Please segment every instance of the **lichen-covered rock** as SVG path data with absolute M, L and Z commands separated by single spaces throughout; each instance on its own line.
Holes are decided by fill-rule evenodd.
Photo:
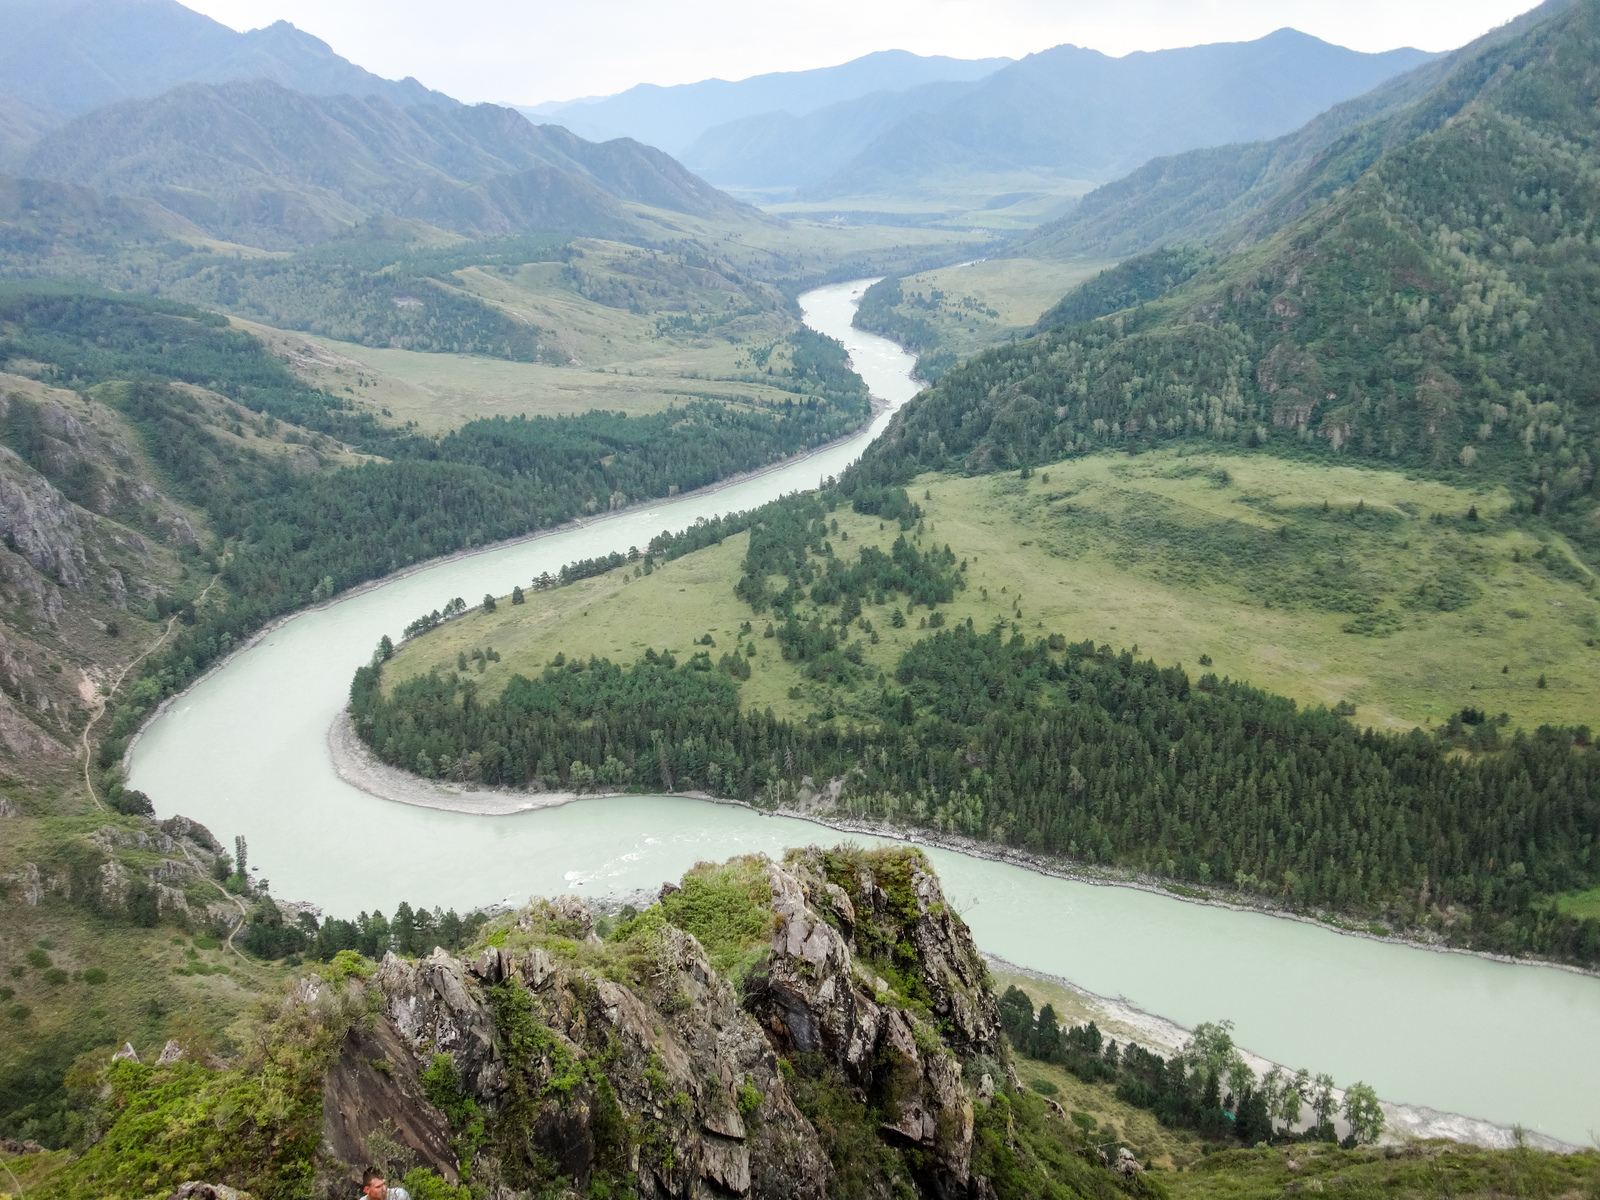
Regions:
M 438 950 L 418 961 L 387 955 L 367 985 L 380 992 L 376 1021 L 354 1025 L 326 1082 L 324 1158 L 352 1165 L 380 1133 L 418 1163 L 454 1179 L 454 1153 L 468 1153 L 473 1182 L 500 1200 L 523 1200 L 561 1180 L 579 1196 L 596 1180 L 630 1184 L 643 1197 L 751 1196 L 787 1200 L 823 1200 L 835 1173 L 817 1130 L 794 1102 L 796 1070 L 836 1091 L 869 1131 L 904 1149 L 922 1195 L 984 1194 L 972 1171 L 975 1107 L 962 1073 L 964 1060 L 980 1053 L 1002 1058 L 997 1009 L 970 936 L 917 851 L 829 852 L 792 853 L 782 864 L 740 859 L 746 941 L 716 961 L 745 963 L 737 989 L 684 924 L 726 938 L 719 928 L 668 913 L 689 911 L 690 882 L 662 889 L 663 902 L 612 931 L 575 897 L 533 902 L 465 957 Z M 318 1003 L 322 982 L 307 975 L 289 1002 Z M 330 1187 L 350 1177 L 329 1169 Z
M 801 1053 L 819 1053 L 865 1092 L 886 1097 L 884 1129 L 931 1154 L 945 1185 L 969 1185 L 974 1109 L 962 1081 L 961 1058 L 981 1054 L 1000 1056 L 1000 1023 L 987 972 L 964 923 L 947 905 L 936 877 L 917 850 L 867 852 L 811 849 L 790 852 L 782 866 L 770 866 L 775 926 L 764 985 L 753 1006 L 768 1030 Z M 875 965 L 880 963 L 898 982 L 892 986 Z
M 155 1063 L 157 1067 L 167 1066 L 185 1059 L 185 1052 L 177 1041 L 168 1039 Z
M 449 1053 L 458 1073 L 473 1093 L 488 1100 L 497 1094 L 501 1085 L 502 1061 L 496 1042 L 495 1022 L 486 989 L 467 964 L 439 948 L 428 958 L 412 962 L 387 954 L 375 978 L 383 993 L 385 1014 L 420 1062 L 430 1060 L 434 1053 Z

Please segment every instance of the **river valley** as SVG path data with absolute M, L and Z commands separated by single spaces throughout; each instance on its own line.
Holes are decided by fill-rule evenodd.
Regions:
M 364 793 L 338 778 L 328 753 L 328 730 L 345 703 L 351 675 L 379 639 L 453 597 L 500 593 L 565 563 L 646 543 L 655 533 L 811 486 L 847 465 L 916 391 L 910 355 L 848 323 L 867 280 L 811 292 L 800 299 L 809 325 L 844 341 L 874 396 L 888 405 L 860 435 L 824 451 L 728 487 L 627 511 L 558 533 L 461 557 L 409 574 L 285 622 L 177 700 L 149 727 L 132 752 L 130 785 L 149 793 L 161 817 L 181 812 L 206 824 L 224 840 L 243 833 L 278 896 L 311 901 L 338 915 L 408 902 L 467 908 L 572 889 L 588 895 L 650 887 L 700 861 L 835 838 L 812 823 L 683 798 L 615 797 L 508 815 L 481 816 L 396 804 Z M 1573 1143 L 1588 1142 L 1600 1122 L 1600 979 L 1552 968 L 1506 964 L 1347 936 L 1300 922 L 1190 903 L 1141 891 L 1054 879 L 1018 867 L 936 849 L 929 853 L 983 949 L 1181 1023 L 1232 1017 L 1240 1042 L 1265 1058 L 1372 1084 L 1384 1098 L 1526 1127 Z

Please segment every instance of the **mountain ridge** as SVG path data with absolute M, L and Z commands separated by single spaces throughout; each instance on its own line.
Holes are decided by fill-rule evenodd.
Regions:
M 33 106 L 71 115 L 119 100 L 151 97 L 185 82 L 217 83 L 238 79 L 269 78 L 283 86 L 317 95 L 380 95 L 401 106 L 420 104 L 455 105 L 459 102 L 412 79 L 386 80 L 339 56 L 328 44 L 283 20 L 242 34 L 173 0 L 5 0 L 0 5 L 0 20 L 9 29 L 11 46 L 0 58 L 0 74 L 5 93 Z
M 486 235 L 551 230 L 605 237 L 634 227 L 621 206 L 626 201 L 699 215 L 741 208 L 656 149 L 625 141 L 597 147 L 556 126 L 536 127 L 515 111 L 491 105 L 399 107 L 381 97 L 309 97 L 264 79 L 217 84 L 186 83 L 152 99 L 119 101 L 75 118 L 43 135 L 18 167 L 22 175 L 156 201 L 212 235 L 275 250 L 327 239 L 380 212 L 422 219 L 443 228 Z
M 1569 6 L 1575 0 L 1546 0 L 1537 7 L 1460 48 L 1383 82 L 1369 92 L 1335 105 L 1294 131 L 1272 140 L 1222 145 L 1154 158 L 1123 177 L 1100 186 L 1059 218 L 1046 223 L 1005 253 L 1018 256 L 1071 257 L 1116 257 L 1150 251 L 1163 244 L 1212 239 L 1253 216 L 1321 154 L 1356 127 L 1402 109 L 1441 83 L 1453 68 L 1488 47 L 1515 36 Z
M 714 78 L 681 85 L 640 84 L 611 96 L 517 107 L 528 116 L 558 121 L 585 137 L 628 135 L 676 155 L 707 130 L 729 121 L 783 110 L 798 118 L 823 107 L 883 90 L 900 91 L 926 83 L 977 79 L 1013 61 L 1005 58 L 967 60 L 936 56 L 919 56 L 903 50 L 878 51 L 841 64 L 801 71 L 773 72 L 733 81 Z
M 1289 29 L 1281 29 L 1258 40 L 1132 54 L 1118 58 L 1068 44 L 1032 54 L 986 78 L 973 92 L 938 112 L 913 115 L 872 143 L 839 172 L 806 194 L 818 199 L 890 189 L 903 181 L 954 169 L 983 172 L 1043 170 L 1078 179 L 1112 180 L 1159 154 L 1289 132 L 1324 109 L 1430 57 L 1409 47 L 1367 56 Z M 1072 112 L 1071 123 L 1055 119 L 1060 112 Z

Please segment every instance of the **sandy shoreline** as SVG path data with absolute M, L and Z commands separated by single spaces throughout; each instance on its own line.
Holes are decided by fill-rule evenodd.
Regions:
M 1045 982 L 1071 993 L 1103 1033 L 1125 1044 L 1130 1041 L 1168 1057 L 1188 1044 L 1191 1031 L 1173 1022 L 1140 1009 L 1123 1000 L 1104 997 L 1087 990 L 1065 978 L 1014 964 L 994 954 L 982 955 L 996 970 Z M 1445 1138 L 1492 1149 L 1510 1149 L 1516 1145 L 1516 1130 L 1490 1121 L 1415 1105 L 1379 1100 L 1387 1122 L 1380 1144 L 1396 1144 L 1411 1139 Z M 1524 1135 L 1529 1145 L 1559 1153 L 1573 1153 L 1585 1148 L 1529 1130 Z M 1243 1058 L 1259 1078 L 1276 1067 L 1292 1077 L 1294 1068 L 1268 1060 L 1241 1047 Z M 1335 1120 L 1336 1129 L 1341 1136 L 1349 1131 L 1342 1120 Z M 1342 1102 L 1343 1092 L 1335 1089 L 1335 1097 Z
M 329 729 L 327 744 L 336 772 L 343 781 L 372 796 L 404 804 L 479 816 L 504 816 L 556 807 L 578 800 L 625 793 L 526 792 L 428 780 L 380 762 L 359 739 L 347 712 L 341 712 Z M 1185 1027 L 1120 1000 L 1095 994 L 1063 977 L 1023 967 L 987 953 L 983 956 L 997 969 L 1047 982 L 1071 993 L 1081 1004 L 1086 1017 L 1095 1021 L 1106 1034 L 1124 1042 L 1132 1041 L 1168 1056 L 1186 1046 L 1191 1032 Z M 1509 1148 L 1515 1144 L 1514 1130 L 1489 1121 L 1423 1107 L 1382 1101 L 1389 1127 L 1384 1141 L 1442 1137 L 1495 1149 Z M 869 833 L 905 841 L 944 845 L 945 841 L 899 831 L 824 820 L 812 813 L 782 812 L 775 815 L 797 816 L 839 832 Z M 1552 1151 L 1571 1152 L 1581 1148 L 1534 1132 L 1528 1134 L 1529 1143 Z M 1244 1050 L 1246 1060 L 1259 1077 L 1280 1065 Z M 1043 874 L 1056 874 L 993 852 L 983 857 L 1006 861 Z M 747 807 L 742 802 L 717 799 L 701 793 L 675 793 L 679 796 Z M 971 848 L 943 845 L 969 854 Z
M 1040 875 L 1102 887 L 1121 887 L 1148 892 L 1171 900 L 1296 921 L 1342 935 L 1434 952 L 1465 955 L 1513 966 L 1541 966 L 1600 979 L 1600 972 L 1563 963 L 1531 958 L 1520 958 L 1347 927 L 1313 915 L 1201 894 L 1191 887 L 1177 893 L 1160 881 L 1140 876 L 1092 872 L 1064 860 L 961 836 L 881 821 L 844 818 L 807 808 L 760 809 L 741 801 L 715 797 L 703 792 L 677 792 L 670 795 L 750 808 L 757 812 L 807 821 L 840 833 L 880 837 L 952 851 L 968 856 L 1011 865 Z M 581 798 L 627 794 L 623 792 L 535 793 L 507 790 L 463 791 L 459 785 L 438 785 L 377 761 L 356 736 L 346 713 L 340 714 L 329 734 L 328 745 L 339 777 L 373 796 L 404 803 L 479 815 L 498 815 L 551 807 Z
M 347 711 L 341 711 L 328 730 L 327 745 L 334 770 L 342 781 L 375 798 L 415 806 L 479 816 L 503 816 L 558 807 L 576 801 L 624 795 L 629 793 L 603 789 L 584 792 L 535 792 L 498 788 L 486 788 L 442 780 L 429 780 L 381 762 L 359 738 Z M 739 804 L 695 791 L 657 794 L 721 804 Z

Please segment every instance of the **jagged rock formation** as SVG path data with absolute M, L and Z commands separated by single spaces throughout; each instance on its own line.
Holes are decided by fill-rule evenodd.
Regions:
M 7 903 L 36 907 L 48 895 L 76 903 L 100 915 L 153 926 L 159 919 L 191 929 L 226 931 L 242 920 L 241 910 L 217 888 L 211 873 L 223 849 L 206 827 L 180 815 L 161 821 L 103 825 L 82 840 L 87 853 L 71 854 L 57 861 L 24 861 L 0 878 L 9 888 L 0 899 L 0 912 Z
M 743 971 L 719 972 L 691 927 L 709 911 L 727 912 L 729 892 L 663 890 L 663 903 L 611 929 L 574 897 L 535 902 L 466 959 L 438 950 L 420 962 L 387 956 L 366 986 L 381 994 L 381 1017 L 352 1027 L 324 1081 L 323 1182 L 329 1196 L 344 1194 L 359 1168 L 386 1155 L 393 1168 L 427 1166 L 451 1182 L 467 1174 L 498 1200 L 530 1195 L 559 1178 L 584 1195 L 593 1179 L 632 1179 L 642 1197 L 750 1196 L 822 1200 L 836 1171 L 822 1137 L 796 1104 L 796 1070 L 839 1079 L 887 1141 L 916 1151 L 918 1192 L 942 1196 L 994 1194 L 971 1169 L 977 1076 L 965 1079 L 964 1064 L 983 1054 L 999 1062 L 1005 1054 L 995 1002 L 976 948 L 919 851 L 865 852 L 811 850 L 778 862 L 735 860 L 748 894 Z M 703 929 L 726 954 L 725 923 L 707 921 Z M 299 987 L 314 1000 L 322 982 L 311 975 Z M 662 912 L 702 914 L 675 925 Z

